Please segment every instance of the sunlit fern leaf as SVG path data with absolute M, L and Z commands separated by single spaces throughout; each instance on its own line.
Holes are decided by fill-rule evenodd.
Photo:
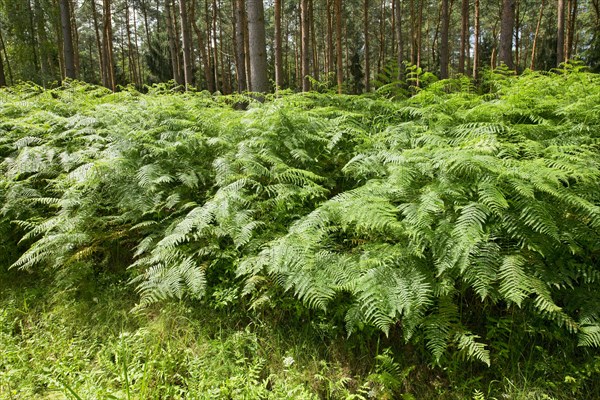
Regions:
M 468 331 L 463 332 L 458 332 L 455 336 L 454 340 L 455 340 L 457 345 L 460 350 L 465 352 L 469 358 L 478 360 L 488 365 L 488 368 L 491 364 L 490 356 L 488 348 L 486 350 L 486 345 L 475 341 L 481 337 L 472 333 Z

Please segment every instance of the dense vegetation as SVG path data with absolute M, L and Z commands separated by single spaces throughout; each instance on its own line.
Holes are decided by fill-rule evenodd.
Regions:
M 549 74 L 529 73 L 516 77 L 490 72 L 476 89 L 468 78 L 438 81 L 425 88 L 387 86 L 380 93 L 360 97 L 310 93 L 274 95 L 261 104 L 248 97 L 173 92 L 168 85 L 155 86 L 143 95 L 132 89 L 114 93 L 99 87 L 72 82 L 51 91 L 27 83 L 0 91 L 0 199 L 0 269 L 5 293 L 0 299 L 5 308 L 0 317 L 0 393 L 17 398 L 39 396 L 56 387 L 73 397 L 166 398 L 300 398 L 437 397 L 590 398 L 600 397 L 600 313 L 600 77 L 569 66 Z

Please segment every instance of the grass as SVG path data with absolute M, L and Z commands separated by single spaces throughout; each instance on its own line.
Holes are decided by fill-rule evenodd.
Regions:
M 51 290 L 53 283 L 34 275 L 11 272 L 2 274 L 0 296 L 0 399 L 327 399 L 401 398 L 406 399 L 593 399 L 598 393 L 599 355 L 580 353 L 581 359 L 560 360 L 562 352 L 556 349 L 552 352 L 535 345 L 530 349 L 522 348 L 519 355 L 511 353 L 491 369 L 458 361 L 443 368 L 431 365 L 419 357 L 423 349 L 375 334 L 345 338 L 342 329 L 320 315 L 307 315 L 292 308 L 259 313 L 239 313 L 240 305 L 225 305 L 218 310 L 199 302 L 172 301 L 132 312 L 138 299 L 126 284 L 117 280 L 89 283 L 85 287 Z

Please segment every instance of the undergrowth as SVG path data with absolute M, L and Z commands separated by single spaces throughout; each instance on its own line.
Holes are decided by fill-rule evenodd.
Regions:
M 40 274 L 51 292 L 65 293 L 108 281 L 137 290 L 135 313 L 170 310 L 168 299 L 179 299 L 196 313 L 198 309 L 269 317 L 287 312 L 286 320 L 324 327 L 338 340 L 365 344 L 374 364 L 360 372 L 365 379 L 340 383 L 324 372 L 319 382 L 333 389 L 305 392 L 325 397 L 344 397 L 334 389 L 341 385 L 353 396 L 410 394 L 408 375 L 434 382 L 429 371 L 452 370 L 439 379 L 439 392 L 447 384 L 469 395 L 490 398 L 515 387 L 522 399 L 565 392 L 582 397 L 596 393 L 600 339 L 600 260 L 600 77 L 568 66 L 549 74 L 527 73 L 518 77 L 489 73 L 478 88 L 467 78 L 432 82 L 408 99 L 321 94 L 287 94 L 259 103 L 247 97 L 171 92 L 167 86 L 156 86 L 143 95 L 131 89 L 116 93 L 76 82 L 50 91 L 26 84 L 0 91 L 0 235 L 0 269 Z M 249 360 L 244 375 L 266 384 L 255 397 L 268 397 L 275 390 L 265 374 L 268 357 Z M 115 340 L 146 342 L 143 335 L 121 329 Z M 128 376 L 119 380 L 123 396 L 132 396 Z M 415 359 L 399 363 L 398 356 L 409 348 Z M 460 371 L 469 370 L 475 380 L 467 385 Z M 51 374 L 65 388 L 71 387 L 61 374 Z M 390 344 L 374 350 L 373 340 Z M 567 376 L 552 368 L 567 365 Z M 186 383 L 183 394 L 197 392 Z

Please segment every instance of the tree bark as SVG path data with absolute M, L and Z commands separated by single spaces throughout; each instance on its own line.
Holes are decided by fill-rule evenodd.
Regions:
M 567 34 L 566 53 L 566 59 L 571 59 L 574 50 L 574 46 L 575 30 L 577 14 L 578 4 L 577 0 L 569 0 L 570 5 L 569 10 L 569 14 Z
M 167 35 L 169 47 L 170 56 L 171 60 L 172 72 L 174 81 L 178 84 L 182 84 L 182 81 L 180 73 L 180 69 L 178 53 L 177 38 L 174 31 L 174 22 L 171 10 L 171 0 L 165 0 L 166 21 Z
M 514 69 L 514 66 L 512 53 L 513 35 L 515 19 L 515 0 L 503 0 L 502 14 L 501 19 L 501 25 L 499 57 L 499 61 L 504 63 L 509 69 Z
M 468 53 L 467 49 L 469 45 L 469 0 L 462 0 L 461 13 L 461 39 L 459 59 L 458 67 L 458 71 L 461 75 L 465 73 L 465 64 L 466 54 Z
M 4 70 L 4 66 L 2 56 L 0 53 L 0 87 L 5 87 L 6 85 L 6 79 Z
M 480 21 L 480 5 L 479 0 L 475 0 L 474 9 L 474 39 L 473 60 L 473 64 L 472 75 L 474 80 L 478 80 L 479 66 L 479 56 L 480 49 L 479 51 Z
M 557 15 L 558 19 L 557 24 L 557 60 L 556 62 L 558 67 L 565 60 L 564 46 L 565 32 L 565 17 L 564 13 L 565 9 L 565 5 L 564 0 L 559 0 L 557 5 L 558 9 Z
M 440 79 L 447 79 L 449 75 L 448 71 L 449 63 L 449 22 L 450 16 L 449 5 L 448 0 L 442 0 L 441 28 L 440 49 Z
M 545 4 L 545 0 L 542 0 L 539 13 L 532 45 L 532 51 L 530 63 L 530 69 L 533 70 L 535 69 L 535 59 L 537 46 L 537 42 L 539 35 L 540 28 L 543 16 L 543 13 Z
M 310 82 L 309 78 L 310 72 L 310 61 L 311 57 L 310 46 L 310 28 L 309 17 L 309 0 L 301 0 L 300 4 L 301 32 L 301 63 L 302 85 L 302 91 L 306 92 L 310 90 Z
M 311 59 L 313 70 L 313 78 L 318 81 L 319 79 L 319 65 L 318 50 L 316 34 L 313 1 L 314 0 L 309 0 L 309 9 L 310 39 L 311 54 L 312 58 Z
M 282 0 L 275 0 L 274 7 L 274 41 L 275 63 L 275 83 L 277 91 L 283 87 L 283 68 L 282 45 L 281 10 L 282 12 Z
M 103 48 L 100 35 L 99 29 L 98 16 L 95 0 L 90 0 L 94 28 L 96 40 L 97 49 L 98 53 L 100 68 L 100 81 L 104 82 L 103 78 L 105 69 L 104 67 Z
M 246 92 L 248 88 L 246 77 L 246 57 L 244 39 L 245 35 L 244 22 L 245 9 L 243 0 L 235 0 L 235 9 L 234 13 L 235 23 L 235 44 L 236 66 L 236 70 L 238 85 L 238 92 L 241 93 Z
M 111 0 L 103 0 L 103 64 L 104 68 L 103 75 L 103 85 L 115 92 L 114 60 L 113 62 L 113 38 L 112 27 L 111 4 Z
M 69 0 L 59 0 L 61 18 L 62 34 L 63 55 L 65 62 L 65 74 L 67 78 L 76 79 L 76 74 L 75 61 L 72 37 L 71 16 Z
M 190 26 L 188 20 L 188 12 L 185 0 L 179 0 L 180 14 L 181 29 L 182 33 L 183 47 L 183 60 L 184 80 L 185 90 L 188 90 L 193 84 L 192 59 L 191 42 Z
M 198 47 L 200 52 L 203 69 L 203 73 L 207 86 L 208 91 L 212 93 L 214 92 L 214 80 L 213 76 L 211 72 L 211 66 L 210 59 L 202 31 L 200 29 L 197 24 L 196 20 L 196 16 L 195 9 L 196 1 L 192 0 L 191 11 L 191 16 L 192 26 L 195 32 L 197 37 Z
M 250 87 L 253 92 L 264 93 L 268 92 L 269 86 L 267 75 L 267 68 L 266 45 L 265 32 L 264 11 L 263 0 L 247 0 L 248 29 L 249 35 L 250 65 L 251 63 L 250 77 Z
M 398 46 L 397 51 L 397 57 L 398 73 L 397 78 L 399 81 L 403 79 L 404 75 L 404 41 L 402 35 L 402 31 L 403 27 L 402 22 L 402 0 L 396 0 L 396 6 L 395 11 L 396 15 L 395 22 L 395 32 L 397 39 Z
M 338 93 L 342 95 L 343 87 L 343 63 L 342 40 L 342 0 L 335 0 L 335 7 L 336 29 L 336 52 L 337 54 L 336 58 L 337 74 L 337 85 Z
M 370 30 L 369 23 L 369 0 L 364 0 L 364 10 L 363 14 L 364 18 L 364 29 L 363 31 L 365 43 L 365 88 L 366 92 L 370 92 L 370 70 L 371 72 L 370 63 L 369 30 Z

